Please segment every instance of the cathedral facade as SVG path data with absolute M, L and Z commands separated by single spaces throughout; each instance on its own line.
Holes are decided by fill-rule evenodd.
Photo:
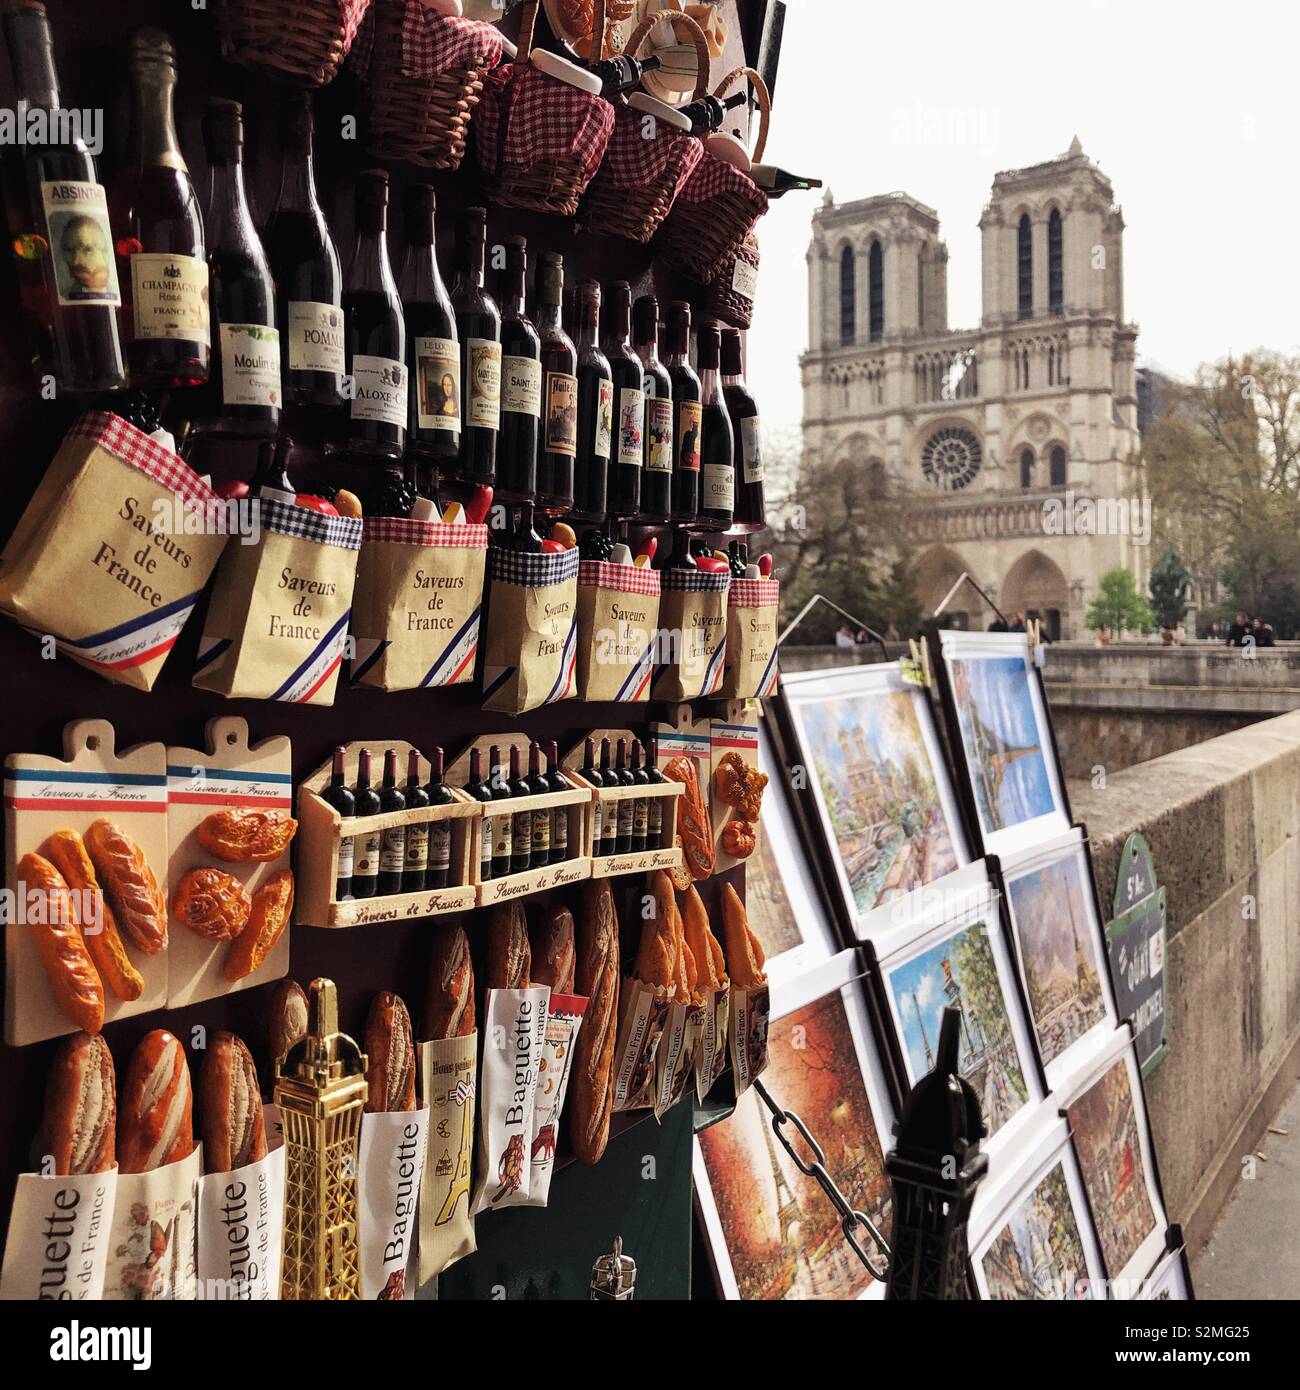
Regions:
M 915 558 L 918 597 L 930 613 L 966 570 L 1005 613 L 1039 617 L 1053 639 L 1084 636 L 1083 615 L 1105 569 L 1124 565 L 1145 592 L 1150 528 L 1136 464 L 1139 443 L 1135 370 L 1136 328 L 1123 317 L 1122 216 L 1108 179 L 1084 154 L 1076 137 L 1067 154 L 1038 165 L 997 174 L 982 217 L 982 318 L 978 329 L 948 328 L 947 253 L 936 212 L 903 192 L 836 205 L 829 192 L 814 218 L 809 263 L 810 347 L 802 359 L 803 456 L 848 469 L 870 496 L 906 499 L 906 539 Z M 994 615 L 966 585 L 945 610 L 970 628 L 985 627 Z

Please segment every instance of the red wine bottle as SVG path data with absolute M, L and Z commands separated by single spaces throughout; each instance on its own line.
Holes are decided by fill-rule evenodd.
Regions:
M 380 896 L 394 895 L 402 891 L 405 854 L 405 827 L 401 824 L 385 828 L 382 833 L 377 891 Z M 405 795 L 397 784 L 398 767 L 396 749 L 387 749 L 385 755 L 383 780 L 379 795 L 382 812 L 387 813 L 405 810 Z
M 276 288 L 284 402 L 286 409 L 309 409 L 342 414 L 346 352 L 340 259 L 317 196 L 313 160 L 313 122 L 311 98 L 307 92 L 287 90 L 281 101 L 281 138 L 284 154 L 279 196 L 263 237 Z
M 642 366 L 642 389 L 645 395 L 645 439 L 644 470 L 641 486 L 641 518 L 649 522 L 663 522 L 669 520 L 672 509 L 672 485 L 675 460 L 673 394 L 672 381 L 658 357 L 658 302 L 652 295 L 637 298 L 633 312 L 634 347 Z
M 6 206 L 23 310 L 39 373 L 52 373 L 59 391 L 72 395 L 119 390 L 128 384 L 116 321 L 122 301 L 105 192 L 97 178 L 94 160 L 72 121 L 60 121 L 61 105 L 48 16 L 40 0 L 27 0 L 20 6 L 7 6 L 2 17 L 20 112 L 25 112 L 29 130 L 35 115 L 44 116 L 42 138 L 34 142 L 29 138 L 6 164 Z
M 419 820 L 406 825 L 401 888 L 402 893 L 422 892 L 427 886 L 444 886 L 428 884 L 430 867 L 431 823 L 426 820 Z M 407 784 L 402 791 L 406 810 L 427 808 L 430 803 L 429 794 L 420 783 L 419 753 L 413 749 L 408 754 Z
M 623 854 L 631 852 L 634 826 L 635 798 L 625 797 L 618 802 L 616 833 L 616 853 Z M 620 738 L 617 743 L 617 756 L 615 772 L 618 782 L 623 788 L 635 788 L 636 782 L 628 763 L 627 739 Z
M 562 326 L 563 280 L 563 257 L 556 253 L 546 253 L 541 256 L 538 280 L 539 309 L 537 326 L 540 334 L 543 387 L 542 436 L 538 467 L 537 504 L 542 510 L 557 514 L 567 513 L 574 504 L 574 469 L 578 438 L 577 362 L 575 346 Z
M 727 531 L 731 526 L 734 507 L 734 434 L 720 382 L 721 336 L 715 322 L 702 327 L 699 336 L 699 358 L 702 407 L 700 493 L 700 522 L 710 531 Z
M 496 814 L 492 818 L 493 832 L 492 871 L 494 877 L 502 877 L 512 873 L 511 864 L 513 853 L 513 823 L 511 814 Z M 508 800 L 512 795 L 503 765 L 500 760 L 500 749 L 492 745 L 489 755 L 490 781 L 493 801 Z
M 619 281 L 609 285 L 606 298 L 603 347 L 610 365 L 613 390 L 614 431 L 606 511 L 610 517 L 624 519 L 636 517 L 641 510 L 641 485 L 645 448 L 646 402 L 641 361 L 630 345 L 632 301 L 628 282 Z
M 576 350 L 578 386 L 578 441 L 575 461 L 573 515 L 584 520 L 602 522 L 606 515 L 610 461 L 613 439 L 614 390 L 610 365 L 598 344 L 601 300 L 601 287 L 597 281 L 587 280 L 579 284 L 575 293 Z
M 382 831 L 368 830 L 355 837 L 352 893 L 358 898 L 368 898 L 376 895 L 382 843 Z M 358 776 L 354 791 L 355 814 L 358 818 L 375 816 L 381 813 L 382 807 L 379 795 L 371 786 L 371 754 L 369 749 L 361 749 L 358 759 Z
M 127 161 L 115 179 L 110 202 L 120 285 L 123 299 L 121 328 L 132 386 L 148 388 L 200 385 L 208 380 L 210 360 L 209 279 L 202 221 L 193 185 L 177 139 L 172 107 L 176 77 L 175 51 L 168 36 L 158 29 L 141 29 L 131 39 L 129 58 L 132 93 L 132 114 Z
M 243 130 L 241 104 L 227 99 L 212 99 L 204 115 L 203 131 L 212 184 L 208 221 L 209 300 L 215 348 L 209 384 L 196 428 L 238 437 L 269 436 L 278 430 L 281 402 L 280 340 L 276 322 L 274 287 L 270 268 L 256 231 L 246 198 L 242 164 Z
M 647 847 L 649 797 L 637 797 L 633 803 L 633 824 L 631 848 L 633 852 L 644 852 Z M 650 779 L 643 766 L 643 750 L 640 740 L 634 740 L 632 744 L 632 754 L 631 771 L 634 783 L 640 787 L 648 787 Z
M 699 483 L 702 415 L 700 381 L 689 361 L 691 307 L 686 301 L 674 301 L 670 307 L 668 319 L 668 354 L 667 366 L 671 382 L 675 414 L 675 437 L 676 451 L 672 484 L 672 520 L 688 524 L 695 522 L 699 509 Z
M 513 812 L 511 866 L 511 873 L 524 872 L 530 867 L 533 835 L 533 815 L 531 810 Z M 509 794 L 511 798 L 529 797 L 533 790 L 521 772 L 521 760 L 519 747 L 511 745 L 509 760 Z
M 345 767 L 346 750 L 342 745 L 334 749 L 330 782 L 322 793 L 322 799 L 333 808 L 342 820 L 348 820 L 356 814 L 354 793 L 345 785 L 346 772 Z M 339 842 L 335 900 L 339 901 L 352 896 L 354 841 L 350 835 L 342 835 Z
M 509 237 L 505 244 L 506 265 L 501 282 L 502 307 L 501 412 L 496 467 L 496 495 L 506 500 L 532 501 L 536 490 L 537 460 L 542 398 L 542 375 L 540 359 L 540 336 L 527 315 L 526 296 L 527 243 L 523 237 Z
M 723 391 L 735 434 L 734 462 L 735 502 L 733 525 L 750 532 L 762 530 L 765 526 L 764 477 L 761 430 L 758 406 L 748 389 L 743 372 L 741 336 L 738 330 L 728 328 L 723 331 L 721 364 Z
M 358 175 L 356 185 L 356 236 L 343 298 L 345 317 L 346 366 L 351 395 L 344 434 L 346 451 L 372 458 L 399 459 L 403 453 L 408 415 L 405 324 L 387 250 L 388 174 L 382 170 L 370 170 Z
M 426 888 L 439 889 L 449 885 L 450 875 L 452 822 L 446 818 L 429 821 L 429 846 Z M 445 757 L 443 747 L 434 748 L 431 758 L 431 776 L 425 792 L 428 806 L 435 807 L 452 804 L 454 797 L 445 782 Z M 478 765 L 476 758 L 471 758 L 471 772 L 477 779 Z
M 598 853 L 611 856 L 617 852 L 619 802 L 613 799 L 606 799 L 597 804 L 602 808 L 602 823 Z M 602 787 L 613 788 L 620 785 L 618 774 L 611 765 L 611 746 L 609 738 L 601 740 L 601 755 L 600 770 Z
M 404 205 L 407 250 L 401 277 L 401 296 L 405 312 L 410 400 L 407 453 L 417 457 L 417 484 L 422 495 L 433 497 L 436 486 L 433 469 L 454 464 L 460 453 L 461 415 L 461 360 L 454 310 L 438 267 L 436 243 L 436 196 L 432 185 L 423 182 L 407 189 Z
M 550 851 L 549 862 L 554 863 L 561 862 L 569 857 L 568 840 L 568 823 L 572 806 L 563 805 L 552 808 L 551 814 Z M 557 741 L 551 740 L 548 747 L 546 780 L 549 792 L 572 790 L 572 786 L 561 770 Z
M 469 796 L 481 803 L 490 803 L 493 798 L 491 787 L 482 779 L 481 756 L 479 749 L 472 749 L 470 753 L 468 778 L 464 789 Z M 481 882 L 486 882 L 493 877 L 493 818 L 485 812 L 481 820 L 479 873 Z
M 459 459 L 443 468 L 448 478 L 464 486 L 493 486 L 500 419 L 501 387 L 501 316 L 495 303 L 484 287 L 486 244 L 486 209 L 470 208 L 462 211 L 458 223 L 457 250 L 457 274 L 451 297 L 455 312 L 462 364 L 461 385 L 462 420 Z
M 550 862 L 552 813 L 549 809 L 531 811 L 531 846 L 530 863 L 533 868 L 540 867 Z M 529 749 L 528 775 L 526 779 L 529 795 L 543 795 L 550 791 L 548 780 L 541 772 L 540 763 L 541 750 L 538 743 L 532 742 Z
M 662 848 L 663 820 L 664 799 L 660 796 L 647 797 L 647 848 L 652 849 Z M 651 786 L 663 785 L 667 780 L 657 765 L 657 740 L 651 739 L 647 746 L 645 765 L 645 772 Z

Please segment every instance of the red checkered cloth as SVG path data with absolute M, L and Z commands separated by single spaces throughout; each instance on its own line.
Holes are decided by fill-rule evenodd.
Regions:
M 679 198 L 682 202 L 700 203 L 726 193 L 733 194 L 749 204 L 753 212 L 751 227 L 768 211 L 769 201 L 767 194 L 756 186 L 751 178 L 733 166 L 706 152 L 680 191 Z
M 488 541 L 488 529 L 486 525 L 466 523 L 445 524 L 413 518 L 397 517 L 372 517 L 364 519 L 363 542 L 384 542 L 446 548 L 486 548 Z
M 607 561 L 584 561 L 579 563 L 578 580 L 579 586 L 591 586 L 609 589 L 619 592 L 658 596 L 661 589 L 659 572 L 645 566 L 615 564 Z
M 402 73 L 407 76 L 429 78 L 455 68 L 494 68 L 502 61 L 503 41 L 500 31 L 491 23 L 462 18 L 442 16 L 427 8 L 417 0 L 404 0 Z
M 509 102 L 508 126 L 505 142 L 509 163 L 524 165 L 578 156 L 584 167 L 583 190 L 601 164 L 615 123 L 614 107 L 602 97 L 580 91 L 543 73 L 530 64 L 504 64 L 488 75 L 474 122 L 480 166 L 491 177 L 498 173 L 502 103 Z
M 779 600 L 780 581 L 773 579 L 739 579 L 733 579 L 729 593 L 729 604 L 736 607 L 753 608 L 776 606 Z
M 155 441 L 120 416 L 106 412 L 88 412 L 79 417 L 70 428 L 67 437 L 88 439 L 117 458 L 140 471 L 188 501 L 206 507 L 220 502 L 216 494 L 177 454 Z
M 674 198 L 704 156 L 704 145 L 698 138 L 654 121 L 654 117 L 628 107 L 617 110 L 614 129 L 609 141 L 603 170 L 618 188 L 629 188 L 652 184 L 656 186 L 672 180 Z

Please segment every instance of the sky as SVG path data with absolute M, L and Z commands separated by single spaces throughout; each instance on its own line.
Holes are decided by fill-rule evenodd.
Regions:
M 1294 137 L 1300 5 L 1268 0 L 1237 9 L 1205 0 L 1001 0 L 880 4 L 873 0 L 789 0 L 767 160 L 825 181 L 839 203 L 901 189 L 937 210 L 948 249 L 949 325 L 975 328 L 980 317 L 980 215 L 996 171 L 1038 163 L 1063 153 L 1077 133 L 1085 152 L 1110 179 L 1125 217 L 1125 300 L 1127 316 L 1139 325 L 1139 361 L 1184 377 L 1202 362 L 1263 345 L 1285 351 L 1300 350 L 1300 281 L 1295 262 L 1300 193 Z M 797 427 L 802 408 L 796 359 L 807 346 L 807 248 L 819 191 L 790 193 L 775 203 L 759 228 L 762 261 L 754 326 L 749 342 L 749 379 L 769 427 Z

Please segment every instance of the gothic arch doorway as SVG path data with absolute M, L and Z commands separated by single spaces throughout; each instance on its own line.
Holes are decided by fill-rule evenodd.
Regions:
M 1001 587 L 1003 611 L 1012 619 L 1016 611 L 1041 621 L 1045 635 L 1053 641 L 1061 640 L 1069 606 L 1069 588 L 1064 575 L 1056 563 L 1038 550 L 1031 550 L 1020 556 L 1007 573 Z
M 934 546 L 922 553 L 916 564 L 916 591 L 924 616 L 930 616 L 968 567 L 957 552 L 946 546 Z M 964 585 L 954 596 L 944 612 L 950 626 L 979 630 L 984 626 L 984 606 L 975 591 Z

